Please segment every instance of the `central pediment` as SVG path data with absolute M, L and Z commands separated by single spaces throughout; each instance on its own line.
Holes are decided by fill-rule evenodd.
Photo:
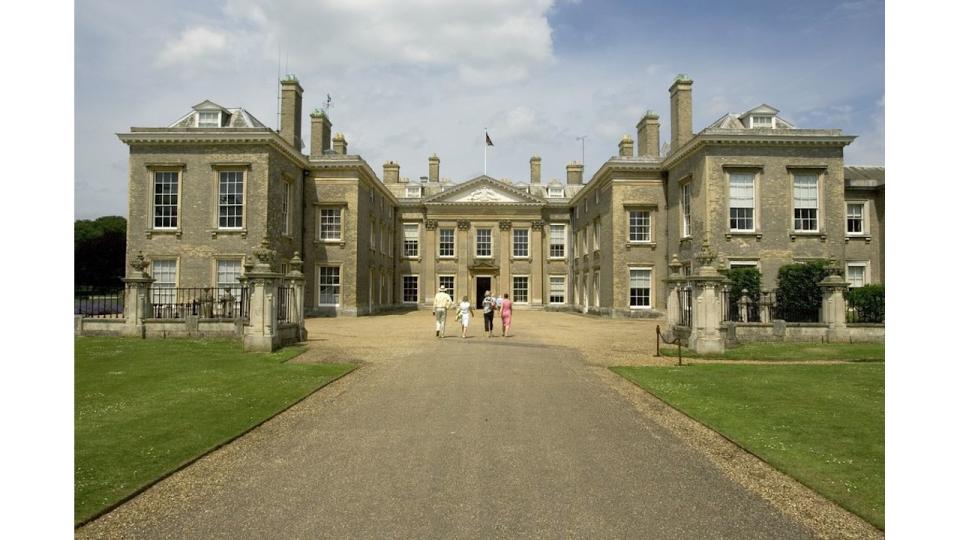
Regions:
M 544 204 L 542 200 L 506 183 L 484 175 L 470 180 L 450 189 L 427 198 L 423 203 L 448 204 Z

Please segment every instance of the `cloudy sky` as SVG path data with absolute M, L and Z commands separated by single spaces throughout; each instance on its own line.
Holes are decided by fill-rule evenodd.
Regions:
M 657 1 L 483 0 L 479 1 L 301 0 L 140 1 L 78 0 L 76 7 L 76 176 L 75 217 L 126 214 L 127 148 L 113 135 L 134 126 L 167 126 L 205 98 L 228 107 L 243 106 L 268 126 L 276 127 L 276 85 L 279 58 L 281 72 L 296 74 L 305 90 L 304 113 L 320 106 L 329 92 L 334 130 L 345 133 L 351 152 L 361 154 L 378 173 L 386 159 L 401 163 L 401 175 L 416 178 L 427 173 L 427 156 L 436 152 L 441 159 L 441 176 L 460 182 L 483 172 L 482 132 L 486 126 L 495 145 L 488 154 L 489 175 L 526 182 L 531 154 L 542 155 L 544 179 L 565 178 L 565 163 L 582 158 L 579 136 L 585 136 L 586 177 L 615 152 L 622 134 L 635 135 L 635 125 L 647 108 L 661 113 L 661 140 L 669 140 L 669 86 L 678 72 L 694 78 L 694 131 L 698 131 L 718 117 L 768 102 L 798 127 L 837 128 L 860 137 L 847 151 L 848 164 L 884 165 L 884 7 L 882 1 Z

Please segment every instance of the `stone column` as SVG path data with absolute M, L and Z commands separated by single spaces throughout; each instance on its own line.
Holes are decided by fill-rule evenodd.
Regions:
M 697 257 L 700 266 L 696 275 L 690 277 L 690 281 L 693 286 L 693 303 L 691 329 L 689 340 L 689 347 L 693 349 L 699 354 L 723 353 L 725 349 L 724 338 L 720 332 L 721 314 L 721 298 L 720 290 L 725 280 L 711 263 L 715 257 L 710 250 L 708 241 L 704 240 L 700 253 Z
M 682 265 L 679 261 L 675 253 L 669 265 L 670 271 L 669 277 L 664 280 L 667 289 L 666 310 L 666 333 L 672 334 L 674 327 L 680 324 L 680 305 L 679 292 L 681 288 L 685 286 L 685 280 L 680 272 Z
M 544 283 L 543 276 L 543 245 L 544 223 L 542 220 L 536 220 L 531 223 L 530 244 L 529 248 L 533 257 L 531 261 L 531 277 L 530 281 L 531 305 L 543 307 L 543 296 Z
M 271 265 L 275 257 L 275 251 L 270 249 L 268 241 L 265 237 L 259 248 L 253 249 L 253 255 L 257 261 L 246 276 L 250 292 L 249 321 L 244 330 L 243 341 L 243 351 L 270 352 L 277 349 L 280 344 L 280 338 L 277 329 L 277 290 L 280 274 L 273 272 Z
M 298 341 L 302 342 L 307 340 L 307 332 L 305 328 L 304 305 L 305 300 L 304 295 L 305 289 L 304 284 L 305 280 L 302 271 L 302 260 L 299 253 L 295 251 L 293 256 L 289 262 L 289 271 L 285 277 L 285 281 L 289 283 L 293 290 L 293 296 L 287 300 L 291 305 L 289 309 L 291 310 L 290 321 L 298 323 Z
M 138 252 L 137 256 L 131 263 L 131 267 L 135 270 L 134 274 L 122 280 L 125 284 L 124 309 L 124 314 L 126 321 L 121 335 L 145 338 L 144 319 L 152 317 L 151 309 L 150 287 L 155 280 L 144 271 L 148 263 L 144 259 L 142 252 Z
M 849 332 L 846 325 L 847 304 L 843 294 L 850 286 L 838 274 L 831 274 L 819 283 L 822 293 L 821 322 L 828 324 L 827 337 L 827 342 L 836 342 L 849 339 Z

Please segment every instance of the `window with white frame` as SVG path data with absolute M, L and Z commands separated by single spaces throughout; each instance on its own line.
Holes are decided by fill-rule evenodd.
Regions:
M 869 265 L 865 262 L 848 262 L 846 268 L 846 280 L 850 285 L 851 288 L 856 287 L 862 287 L 868 283 L 867 269 Z
M 340 267 L 336 266 L 319 266 L 317 272 L 317 287 L 318 293 L 317 300 L 317 304 L 323 306 L 338 306 L 340 303 L 340 289 L 341 285 L 340 278 Z
M 691 225 L 691 212 L 690 208 L 691 204 L 690 182 L 681 185 L 681 199 L 682 231 L 683 237 L 690 237 L 692 232 Z
M 651 242 L 651 232 L 650 211 L 642 210 L 633 210 L 629 212 L 629 242 Z
M 818 232 L 818 175 L 814 173 L 794 173 L 794 231 Z
M 550 224 L 549 253 L 549 258 L 565 258 L 566 236 L 566 224 Z
M 513 298 L 515 303 L 528 303 L 529 281 L 529 276 L 513 276 L 512 280 L 513 286 Z
M 244 176 L 244 171 L 219 171 L 219 197 L 218 226 L 222 229 L 240 229 L 243 225 Z
M 417 303 L 419 298 L 419 277 L 416 275 L 404 275 L 402 278 L 402 301 L 405 303 Z
M 729 260 L 729 269 L 748 268 L 759 269 L 759 264 L 757 260 Z
M 730 176 L 729 203 L 730 221 L 730 231 L 754 231 L 754 211 L 755 205 L 754 174 L 747 172 L 732 172 Z
M 476 231 L 476 242 L 475 246 L 476 250 L 475 253 L 476 257 L 492 257 L 492 229 L 488 228 L 478 228 Z
M 593 297 L 595 306 L 599 306 L 600 302 L 600 275 L 599 271 L 594 273 L 593 286 Z
M 455 257 L 455 229 L 451 228 L 440 228 L 439 231 L 438 254 L 439 257 Z
M 421 197 L 421 192 L 422 186 L 407 186 L 405 189 L 405 198 L 417 198 Z
M 387 229 L 386 224 L 382 222 L 380 226 L 379 245 L 379 249 L 380 253 L 384 254 L 386 253 L 385 249 L 385 245 L 387 234 Z
M 176 283 L 177 263 L 176 259 L 161 259 L 159 260 L 153 260 L 151 264 L 152 277 L 155 282 L 151 285 L 152 301 L 155 304 L 171 304 L 176 302 Z
M 403 223 L 403 256 L 410 258 L 419 256 L 419 224 L 413 223 Z
M 651 269 L 639 268 L 631 268 L 630 271 L 629 296 L 630 294 L 629 304 L 630 308 L 651 308 Z
M 198 127 L 204 128 L 213 127 L 221 127 L 221 111 L 200 111 L 198 114 Z
M 547 198 L 563 198 L 563 188 L 560 186 L 548 186 Z
M 179 172 L 173 171 L 154 171 L 154 188 L 153 227 L 157 229 L 176 229 L 178 225 L 179 201 Z
M 290 215 L 289 211 L 292 203 L 292 185 L 288 182 L 283 182 L 283 197 L 281 211 L 282 227 L 282 231 L 285 235 L 290 234 Z
M 599 236 L 600 226 L 600 218 L 594 219 L 592 230 L 592 246 L 594 251 L 600 250 L 600 245 L 599 241 L 600 235 Z
M 376 235 L 378 227 L 375 219 L 371 215 L 369 219 L 370 229 L 369 247 L 372 251 L 376 249 Z
M 321 241 L 340 241 L 342 237 L 342 208 L 321 208 L 320 211 L 318 226 L 318 236 Z
M 773 117 L 768 115 L 751 115 L 751 128 L 773 128 Z
M 565 304 L 566 286 L 566 276 L 561 275 L 559 276 L 549 276 L 549 298 L 548 300 L 550 304 Z
M 525 258 L 529 257 L 529 229 L 513 229 L 513 258 Z
M 233 297 L 233 305 L 228 301 L 221 303 L 217 303 L 215 309 L 218 313 L 214 316 L 229 317 L 239 310 L 242 301 L 242 297 L 239 279 L 241 275 L 241 262 L 238 258 L 233 260 L 217 260 L 217 298 L 222 299 L 228 295 Z M 280 272 L 285 274 L 282 267 Z
M 862 235 L 866 233 L 865 222 L 866 213 L 865 210 L 866 206 L 864 202 L 846 202 L 847 235 Z
M 455 275 L 439 275 L 438 278 L 438 285 L 443 288 L 452 298 L 456 298 L 455 289 Z

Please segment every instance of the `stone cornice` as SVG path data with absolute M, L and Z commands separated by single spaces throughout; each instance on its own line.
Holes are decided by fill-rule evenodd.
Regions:
M 788 130 L 725 129 L 721 128 L 708 128 L 703 130 L 678 149 L 667 156 L 662 163 L 664 169 L 668 168 L 705 146 L 717 144 L 734 145 L 769 146 L 847 146 L 855 140 L 857 136 L 843 135 L 841 130 L 792 129 Z
M 262 144 L 269 145 L 297 163 L 301 168 L 306 167 L 308 161 L 305 156 L 296 151 L 274 131 L 268 128 L 234 128 L 218 130 L 207 130 L 195 128 L 131 128 L 131 132 L 116 134 L 121 141 L 128 145 L 168 145 L 172 146 L 206 144 L 244 144 L 249 145 Z

